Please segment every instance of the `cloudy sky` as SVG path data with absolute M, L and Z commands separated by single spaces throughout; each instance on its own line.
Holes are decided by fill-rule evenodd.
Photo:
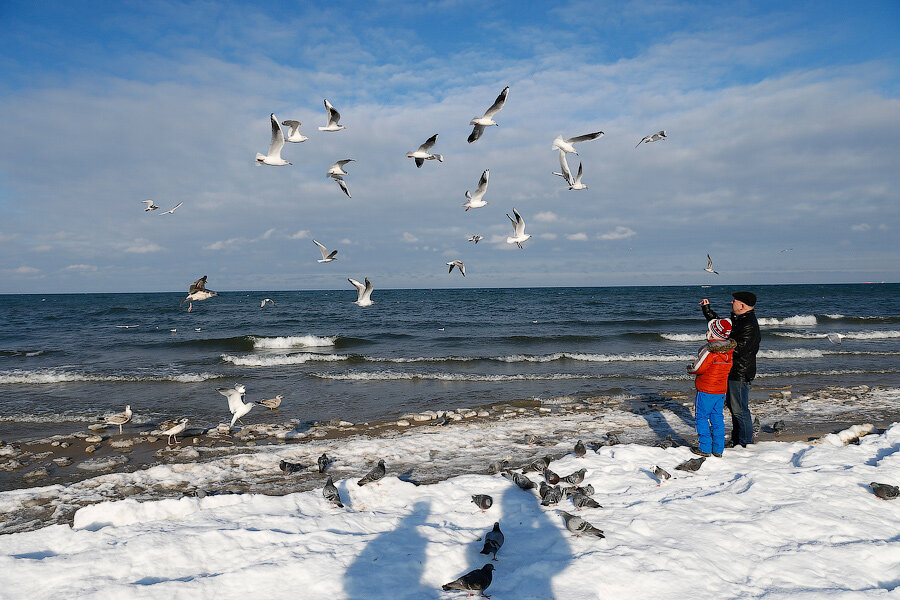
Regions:
M 367 276 L 380 288 L 798 283 L 900 280 L 900 99 L 900 47 L 896 44 L 900 2 L 581 2 L 387 1 L 363 4 L 172 2 L 5 2 L 0 9 L 0 293 L 181 290 L 204 273 L 216 290 L 342 289 Z M 283 154 L 292 167 L 256 167 L 253 156 L 268 147 L 268 114 L 301 121 L 308 142 L 286 145 Z M 581 161 L 588 190 L 571 192 L 553 172 L 559 168 L 552 140 L 599 130 L 606 134 L 568 157 L 573 171 Z M 482 114 L 506 84 L 510 86 L 508 103 L 479 141 L 468 145 L 469 120 Z M 418 168 L 404 155 L 436 132 L 443 161 Z M 465 212 L 461 205 L 485 168 L 491 170 L 487 207 Z M 513 207 L 522 214 L 533 237 L 522 251 L 506 243 Z M 324 174 L 331 162 L 350 157 L 350 199 Z M 325 97 L 340 110 L 346 131 L 323 134 Z M 337 262 L 320 265 L 313 237 L 339 253 Z M 668 140 L 634 147 L 643 136 L 664 129 Z M 464 260 L 468 277 L 447 273 L 446 261 Z M 163 210 L 145 214 L 143 199 L 153 199 Z M 721 276 L 704 273 L 708 252 Z M 465 240 L 475 232 L 485 237 L 477 246 Z M 185 203 L 172 215 L 158 214 L 180 202 Z

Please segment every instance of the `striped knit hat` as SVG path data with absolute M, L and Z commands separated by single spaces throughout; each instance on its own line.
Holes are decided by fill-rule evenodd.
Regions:
M 713 319 L 708 322 L 708 329 L 707 338 L 710 340 L 725 340 L 730 336 L 732 328 L 732 323 L 730 319 L 726 318 L 724 319 Z

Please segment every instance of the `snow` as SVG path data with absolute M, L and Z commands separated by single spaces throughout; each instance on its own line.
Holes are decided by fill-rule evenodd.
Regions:
M 458 433 L 436 435 L 430 444 L 423 434 L 405 433 L 390 441 L 355 442 L 358 457 L 356 475 L 335 481 L 347 508 L 332 508 L 317 490 L 279 495 L 223 494 L 139 502 L 133 499 L 101 502 L 78 509 L 73 526 L 57 525 L 3 536 L 0 551 L 0 598 L 274 598 L 391 599 L 464 598 L 463 592 L 442 592 L 440 586 L 487 562 L 479 540 L 498 520 L 506 537 L 488 593 L 497 599 L 693 598 L 888 598 L 900 595 L 900 501 L 881 501 L 870 491 L 869 481 L 900 484 L 900 422 L 881 433 L 865 435 L 869 427 L 859 426 L 828 438 L 827 443 L 771 442 L 726 451 L 724 459 L 709 458 L 695 474 L 673 468 L 693 456 L 686 447 L 665 449 L 635 444 L 600 447 L 581 460 L 568 453 L 550 464 L 562 476 L 583 467 L 602 507 L 576 513 L 606 532 L 606 539 L 572 537 L 556 510 L 575 511 L 570 501 L 542 508 L 535 493 L 522 491 L 500 475 L 467 474 L 425 486 L 401 480 L 395 464 L 429 460 L 429 452 L 468 442 Z M 271 452 L 212 461 L 158 466 L 138 472 L 97 477 L 94 486 L 122 484 L 128 478 L 186 478 L 201 486 L 222 476 L 222 470 L 273 458 Z M 387 461 L 388 474 L 379 485 L 357 486 L 356 481 L 377 459 L 375 451 Z M 29 492 L 18 490 L 0 494 L 0 509 L 8 509 Z M 495 504 L 483 514 L 471 501 L 471 494 L 491 494 Z M 657 464 L 673 475 L 659 486 L 651 471 Z M 531 451 L 541 455 L 561 449 L 561 445 Z M 524 454 L 510 457 L 514 465 L 526 462 Z

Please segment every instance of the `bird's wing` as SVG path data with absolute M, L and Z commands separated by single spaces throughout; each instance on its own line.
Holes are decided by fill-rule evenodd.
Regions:
M 577 184 L 581 183 L 582 178 L 583 174 L 583 163 L 580 162 L 576 177 L 574 183 Z
M 198 291 L 205 291 L 205 287 L 207 278 L 207 276 L 205 275 L 190 285 L 189 290 L 189 294 L 192 294 Z
M 338 124 L 341 117 L 340 113 L 335 109 L 327 99 L 324 100 L 325 107 L 327 111 L 327 118 L 328 124 Z
M 480 138 L 485 130 L 485 126 L 476 124 L 467 139 L 467 143 L 472 143 Z
M 493 104 L 484 114 L 484 118 L 490 118 L 502 109 L 504 105 L 508 95 L 509 90 L 509 86 L 506 86 L 501 92 L 498 96 Z
M 424 159 L 420 158 L 415 158 L 415 163 L 418 168 L 421 168 L 424 163 Z
M 485 170 L 482 174 L 479 181 L 478 186 L 475 193 L 483 195 L 486 191 L 489 181 L 489 170 Z
M 172 208 L 164 213 L 162 214 L 173 214 L 176 209 L 180 207 L 183 203 L 183 202 L 184 201 L 180 202 Z
M 333 176 L 333 178 L 338 184 L 344 193 L 349 197 L 351 197 L 348 187 L 344 179 L 340 176 Z
M 335 259 L 338 252 L 338 250 L 335 250 L 331 252 L 326 258 L 333 259 Z
M 648 139 L 648 137 L 646 136 L 642 138 L 635 147 L 636 148 L 642 143 L 646 142 Z
M 525 224 L 524 220 L 521 216 L 516 209 L 513 209 L 514 214 L 516 217 L 515 228 L 515 232 L 516 238 L 524 234 Z
M 345 159 L 343 160 L 337 161 L 336 165 L 338 165 L 342 167 L 345 165 L 350 162 L 355 162 L 355 159 Z
M 154 201 L 152 200 L 144 200 L 140 202 L 147 204 L 148 207 L 153 205 Z
M 559 161 L 562 172 L 563 178 L 571 185 L 574 183 L 570 169 L 567 163 L 565 150 L 559 149 L 558 151 L 559 157 Z
M 446 263 L 449 267 L 448 273 L 452 273 L 452 271 L 455 265 L 455 262 L 450 262 Z
M 217 391 L 227 398 L 230 412 L 233 414 L 242 408 L 241 394 L 236 390 L 232 388 L 218 388 Z
M 368 277 L 364 279 L 365 287 L 362 296 L 363 300 L 369 300 L 371 296 L 373 290 L 373 286 Z
M 294 120 L 284 120 L 281 124 L 290 127 L 289 135 L 292 135 L 298 131 L 301 125 L 301 122 Z
M 365 285 L 349 277 L 348 280 L 357 290 L 358 294 L 358 299 L 357 301 L 361 300 L 365 291 Z
M 428 150 L 435 145 L 438 134 L 435 134 L 429 138 L 417 149 L 424 152 Z
M 712 268 L 713 264 L 711 258 L 709 254 L 707 254 L 708 261 L 708 265 L 707 268 L 710 269 Z
M 598 138 L 603 136 L 604 132 L 601 131 L 592 133 L 574 137 L 565 140 L 566 142 L 571 144 L 576 143 L 590 141 Z
M 313 240 L 314 244 L 318 247 L 322 255 L 323 259 L 327 258 L 327 248 L 323 245 L 315 240 Z
M 283 131 L 273 112 L 270 116 L 270 120 L 272 132 L 268 153 L 269 156 L 279 156 L 282 149 L 285 143 Z
M 460 260 L 458 267 L 462 275 L 465 277 L 466 275 L 465 265 Z

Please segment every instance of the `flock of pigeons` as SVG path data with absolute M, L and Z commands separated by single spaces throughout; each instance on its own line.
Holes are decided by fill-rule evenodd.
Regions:
M 270 113 L 271 136 L 267 153 L 256 153 L 255 165 L 286 166 L 293 164 L 280 155 L 286 142 L 301 143 L 309 139 L 300 130 L 302 123 L 296 120 L 285 120 L 279 123 L 275 113 Z M 576 176 L 573 176 L 566 159 L 567 154 L 577 154 L 574 144 L 595 140 L 605 134 L 601 131 L 564 139 L 561 135 L 553 140 L 552 148 L 557 149 L 561 172 L 553 172 L 565 180 L 570 190 L 582 190 L 588 187 L 582 182 L 583 166 L 580 162 Z M 473 143 L 482 137 L 486 128 L 500 125 L 493 119 L 505 105 L 509 92 L 507 85 L 481 117 L 473 117 L 469 124 L 474 127 L 467 139 L 468 143 Z M 488 203 L 484 198 L 488 188 L 490 171 L 484 170 L 474 192 L 465 191 L 466 203 L 462 205 L 467 210 L 485 207 Z M 421 168 L 426 160 L 444 161 L 443 155 L 432 152 L 439 134 L 434 134 L 415 150 L 407 153 L 406 157 L 414 159 L 416 167 Z M 513 216 L 507 215 L 513 227 L 513 234 L 507 237 L 506 242 L 523 249 L 522 244 L 533 236 L 525 232 L 525 220 L 514 207 Z M 348 197 L 352 197 L 345 176 L 350 175 L 344 167 L 356 159 L 348 158 L 335 162 L 326 172 L 326 177 L 331 178 Z M 319 132 L 337 132 L 347 128 L 340 123 L 341 113 L 325 98 L 326 125 L 318 127 Z M 191 302 L 188 310 L 192 310 L 192 302 L 208 299 L 218 294 L 205 289 L 206 276 L 191 285 L 187 300 Z M 347 279 L 358 291 L 356 304 L 360 306 L 371 306 L 372 283 L 366 277 L 363 284 L 351 278 Z M 322 253 L 322 259 L 316 262 L 325 263 L 336 260 L 337 250 L 329 252 L 326 247 L 317 241 L 313 241 Z M 637 145 L 664 140 L 668 136 L 665 130 L 641 138 Z M 460 259 L 446 263 L 451 274 L 456 267 L 462 276 L 466 275 L 465 265 Z M 145 200 L 147 212 L 159 208 L 150 200 Z M 467 239 L 476 244 L 484 237 L 480 235 L 475 234 Z M 180 204 L 163 214 L 171 214 Z M 281 126 L 288 127 L 287 136 Z

